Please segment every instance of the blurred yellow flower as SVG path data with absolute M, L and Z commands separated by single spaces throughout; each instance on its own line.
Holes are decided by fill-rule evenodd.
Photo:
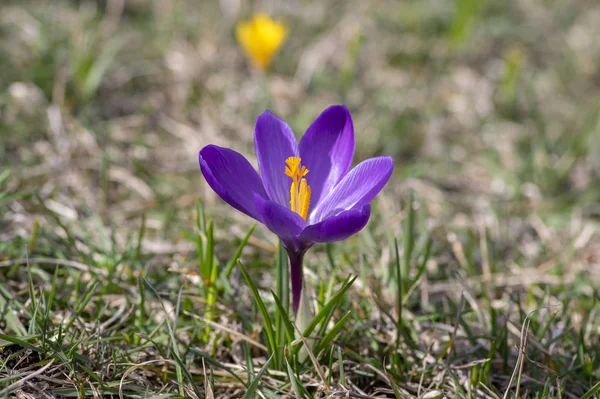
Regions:
M 287 27 L 282 23 L 274 20 L 264 13 L 257 13 L 250 21 L 242 22 L 237 25 L 236 32 L 237 39 L 247 56 L 254 65 L 263 70 L 267 69 L 270 65 L 276 53 L 282 45 L 287 35 Z

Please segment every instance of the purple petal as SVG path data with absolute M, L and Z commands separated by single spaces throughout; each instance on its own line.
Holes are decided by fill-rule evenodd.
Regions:
M 310 170 L 306 178 L 308 184 L 311 188 L 311 202 L 314 206 L 346 175 L 350 168 L 355 148 L 353 123 L 348 109 L 342 105 L 337 105 L 328 108 L 320 114 L 307 130 L 300 142 L 299 147 L 300 156 L 303 164 Z
M 285 173 L 285 160 L 289 157 L 298 156 L 298 149 L 296 140 L 289 126 L 282 120 L 269 111 L 266 111 L 257 118 L 254 138 L 255 148 L 259 169 L 264 185 L 266 191 L 270 199 L 281 205 L 289 206 L 289 196 L 291 180 Z
M 262 181 L 250 163 L 240 154 L 232 150 L 212 145 L 208 145 L 199 152 L 199 160 L 200 168 L 205 178 L 209 185 L 222 199 L 233 207 L 246 214 L 260 221 L 262 220 L 255 207 L 254 196 L 266 197 Z
M 274 233 L 284 241 L 294 240 L 302 231 L 306 225 L 302 217 L 289 209 L 270 200 L 264 198 L 258 195 L 254 195 L 254 200 L 257 210 L 260 215 L 262 222 Z
M 371 201 L 381 190 L 387 182 L 391 175 L 393 170 L 393 161 L 391 157 L 377 157 L 362 162 L 350 171 L 317 206 L 313 211 L 310 219 L 312 223 L 321 221 L 342 211 L 363 206 Z
M 343 240 L 357 233 L 365 226 L 369 219 L 370 215 L 370 205 L 367 204 L 359 208 L 344 211 L 335 216 L 333 216 L 313 225 L 306 227 L 299 237 L 300 241 L 315 242 L 334 242 Z

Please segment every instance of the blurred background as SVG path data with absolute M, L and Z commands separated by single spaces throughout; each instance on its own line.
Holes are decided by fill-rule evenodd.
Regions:
M 512 202 L 515 212 L 537 212 L 560 224 L 576 209 L 584 216 L 599 217 L 600 136 L 597 131 L 600 91 L 600 4 L 593 0 L 553 1 L 532 0 L 502 1 L 457 0 L 387 1 L 239 1 L 133 0 L 53 1 L 3 0 L 0 8 L 0 160 L 7 192 L 27 192 L 68 219 L 84 221 L 99 215 L 104 224 L 135 227 L 142 212 L 150 215 L 148 227 L 165 238 L 189 212 L 184 209 L 201 197 L 220 206 L 198 172 L 197 151 L 209 142 L 230 147 L 252 158 L 253 123 L 267 107 L 289 122 L 298 137 L 327 105 L 345 103 L 352 111 L 358 144 L 355 163 L 373 155 L 390 154 L 397 160 L 394 180 L 387 192 L 392 201 L 410 188 L 427 201 L 435 217 L 452 219 L 456 212 L 483 212 L 486 206 Z M 236 26 L 257 12 L 265 12 L 288 27 L 288 35 L 267 71 L 258 70 L 249 62 L 236 39 Z M 12 209 L 4 219 L 4 239 L 19 229 L 30 230 L 35 209 Z
M 145 249 L 150 254 L 182 255 L 196 248 L 182 232 L 191 228 L 195 203 L 200 197 L 213 218 L 230 226 L 220 236 L 227 242 L 243 235 L 252 220 L 225 206 L 206 185 L 198 169 L 197 152 L 209 142 L 234 149 L 253 159 L 253 122 L 264 109 L 270 109 L 290 123 L 298 138 L 323 109 L 332 104 L 346 103 L 354 119 L 357 144 L 355 163 L 373 155 L 392 155 L 396 163 L 395 173 L 378 204 L 394 233 L 400 232 L 401 204 L 411 191 L 424 207 L 426 224 L 444 240 L 489 228 L 503 260 L 537 264 L 549 253 L 559 253 L 575 239 L 585 258 L 597 261 L 599 245 L 592 224 L 600 218 L 600 142 L 599 125 L 600 73 L 600 4 L 593 0 L 553 1 L 532 0 L 504 1 L 455 0 L 391 1 L 189 1 L 183 0 L 3 1 L 0 7 L 0 204 L 7 207 L 1 218 L 0 235 L 4 257 L 22 256 L 34 227 L 56 234 L 56 221 L 67 224 L 80 236 L 124 246 L 146 217 Z M 236 38 L 236 27 L 261 11 L 286 27 L 287 35 L 266 69 L 254 67 Z M 254 244 L 274 251 L 275 238 L 261 229 Z M 56 248 L 50 238 L 39 250 L 51 256 Z

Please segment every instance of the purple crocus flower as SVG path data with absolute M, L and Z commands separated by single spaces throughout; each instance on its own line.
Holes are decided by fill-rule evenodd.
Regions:
M 242 155 L 232 150 L 212 145 L 205 146 L 199 153 L 200 169 L 211 188 L 228 204 L 264 224 L 279 237 L 289 256 L 294 313 L 297 315 L 303 283 L 302 263 L 305 252 L 316 243 L 333 242 L 339 241 L 357 233 L 365 226 L 370 216 L 370 202 L 382 189 L 392 174 L 393 162 L 391 157 L 378 157 L 366 160 L 350 170 L 355 147 L 353 123 L 348 109 L 343 105 L 328 107 L 311 125 L 298 144 L 291 129 L 285 122 L 269 111 L 265 111 L 256 121 L 254 141 L 260 176 Z

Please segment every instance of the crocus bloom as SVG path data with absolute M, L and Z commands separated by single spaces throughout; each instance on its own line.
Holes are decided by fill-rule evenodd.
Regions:
M 274 56 L 282 45 L 287 35 L 287 27 L 283 24 L 273 20 L 265 13 L 257 13 L 251 21 L 239 23 L 236 30 L 237 39 L 250 61 L 257 67 L 263 70 L 267 69 L 270 65 Z
M 199 153 L 200 169 L 211 188 L 228 204 L 264 224 L 279 237 L 290 258 L 293 305 L 294 312 L 297 313 L 303 284 L 302 262 L 305 252 L 316 243 L 340 241 L 360 231 L 366 224 L 370 216 L 370 202 L 382 189 L 392 174 L 393 164 L 391 157 L 378 157 L 366 160 L 350 170 L 355 147 L 353 123 L 349 112 L 345 106 L 333 106 L 326 109 L 311 125 L 298 143 L 289 126 L 282 120 L 267 110 L 256 120 L 254 142 L 260 176 L 242 155 L 232 150 L 212 145 L 205 146 Z

